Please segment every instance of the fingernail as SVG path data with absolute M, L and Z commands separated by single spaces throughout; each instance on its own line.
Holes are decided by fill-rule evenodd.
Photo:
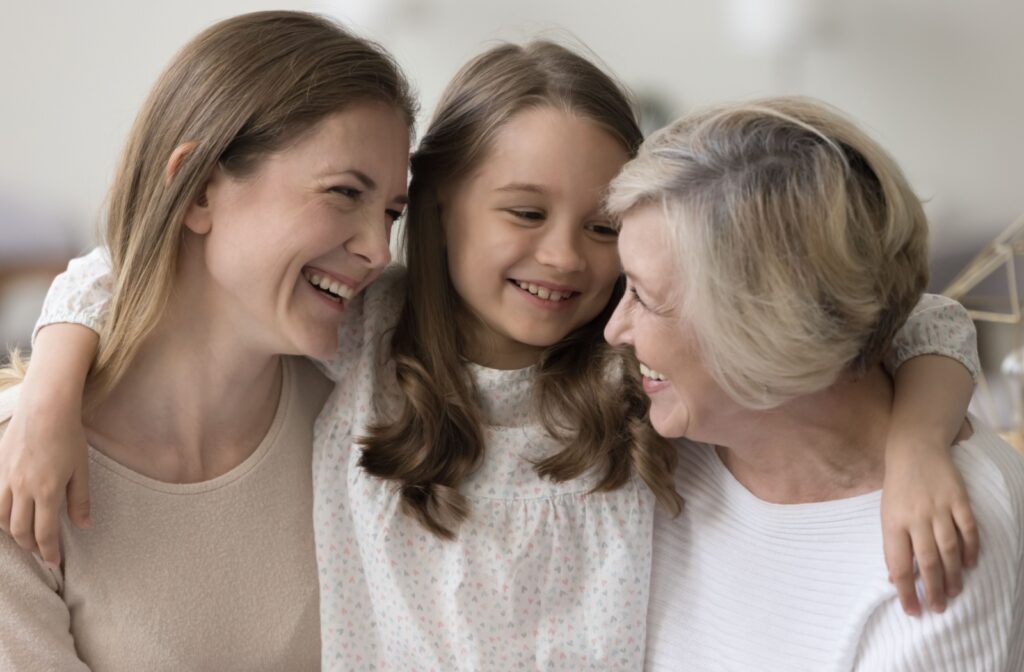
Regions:
M 46 566 L 51 570 L 55 572 L 59 572 L 60 568 L 59 564 L 51 561 L 45 561 Z

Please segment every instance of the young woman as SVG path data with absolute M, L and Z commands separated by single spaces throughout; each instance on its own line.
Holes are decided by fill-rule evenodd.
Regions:
M 676 512 L 680 503 L 671 481 L 675 453 L 645 422 L 646 406 L 633 364 L 602 341 L 602 328 L 622 290 L 613 224 L 602 210 L 606 185 L 640 145 L 641 136 L 627 98 L 614 82 L 588 61 L 554 44 L 539 43 L 494 48 L 470 62 L 449 85 L 413 161 L 405 245 L 409 269 L 390 272 L 347 307 L 337 353 L 325 365 L 338 384 L 317 423 L 313 465 L 324 665 L 331 668 L 426 669 L 638 669 L 643 659 L 654 498 Z M 102 312 L 92 299 L 82 300 L 82 287 L 104 287 L 105 265 L 95 257 L 58 282 L 50 298 L 58 320 L 82 321 Z M 322 288 L 342 279 L 323 267 L 306 278 Z M 963 409 L 933 409 L 925 424 L 951 413 L 959 424 Z M 945 443 L 931 448 L 943 459 Z
M 42 564 L 0 534 L 0 668 L 8 670 L 318 669 L 321 657 L 310 473 L 313 421 L 329 391 L 329 383 L 304 357 L 323 357 L 334 351 L 345 304 L 312 288 L 306 277 L 317 268 L 349 277 L 347 292 L 357 293 L 388 263 L 388 230 L 404 206 L 412 101 L 400 72 L 385 52 L 324 19 L 292 12 L 267 12 L 231 18 L 204 31 L 177 55 L 155 85 L 133 128 L 110 195 L 106 232 L 114 286 L 97 358 L 87 379 L 88 437 L 95 525 L 87 531 L 61 525 L 62 564 Z M 81 387 L 86 368 L 61 372 L 57 388 Z M 14 500 L 13 531 L 24 542 L 23 519 L 34 517 Z M 19 387 L 3 392 L 0 418 L 7 419 Z M 7 370 L 5 386 L 23 372 Z M 53 515 L 40 507 L 36 521 Z M 30 380 L 20 401 L 29 401 Z

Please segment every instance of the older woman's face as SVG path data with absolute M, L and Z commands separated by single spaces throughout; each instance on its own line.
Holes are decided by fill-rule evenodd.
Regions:
M 672 286 L 677 274 L 666 237 L 666 221 L 663 212 L 655 206 L 647 206 L 628 213 L 624 220 L 618 243 L 622 265 L 628 281 L 627 290 L 606 328 L 605 337 L 612 345 L 632 345 L 641 364 L 644 389 L 651 399 L 650 419 L 656 431 L 664 437 L 688 437 L 698 440 L 705 434 L 700 425 L 712 420 L 708 411 L 724 400 L 725 396 L 703 366 L 695 338 L 687 320 L 681 313 L 682 288 Z

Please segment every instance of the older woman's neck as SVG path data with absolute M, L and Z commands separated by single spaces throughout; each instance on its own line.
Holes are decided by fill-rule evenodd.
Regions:
M 767 412 L 752 412 L 741 422 L 730 423 L 733 429 L 719 443 L 719 453 L 725 465 L 742 484 L 762 500 L 783 504 L 832 500 L 864 494 L 880 488 L 884 474 L 884 453 L 893 396 L 891 381 L 879 366 L 859 380 L 841 382 L 820 393 L 803 397 Z
M 232 323 L 215 301 L 195 292 L 187 282 L 179 284 L 159 324 L 144 342 L 124 377 L 88 420 L 98 448 L 131 468 L 156 479 L 177 482 L 196 482 L 216 477 L 241 463 L 258 446 L 271 425 L 280 396 L 281 382 L 281 357 L 258 345 L 258 330 Z

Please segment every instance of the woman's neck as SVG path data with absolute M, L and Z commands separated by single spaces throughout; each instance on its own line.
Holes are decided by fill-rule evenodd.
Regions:
M 892 402 L 892 383 L 880 367 L 876 367 L 859 380 L 839 382 L 822 392 L 800 398 L 768 411 L 747 411 L 744 417 L 733 417 L 715 442 L 722 461 L 736 479 L 756 496 L 768 502 L 787 504 L 833 500 L 864 494 L 880 488 L 884 474 L 884 453 Z
M 87 419 L 90 442 L 99 450 L 131 469 L 165 482 L 198 482 L 214 478 L 239 465 L 257 448 L 272 424 L 281 395 L 282 357 L 246 342 L 246 332 L 238 325 L 228 324 L 214 302 L 195 295 L 186 282 L 178 285 L 159 323 L 143 343 L 123 378 Z

